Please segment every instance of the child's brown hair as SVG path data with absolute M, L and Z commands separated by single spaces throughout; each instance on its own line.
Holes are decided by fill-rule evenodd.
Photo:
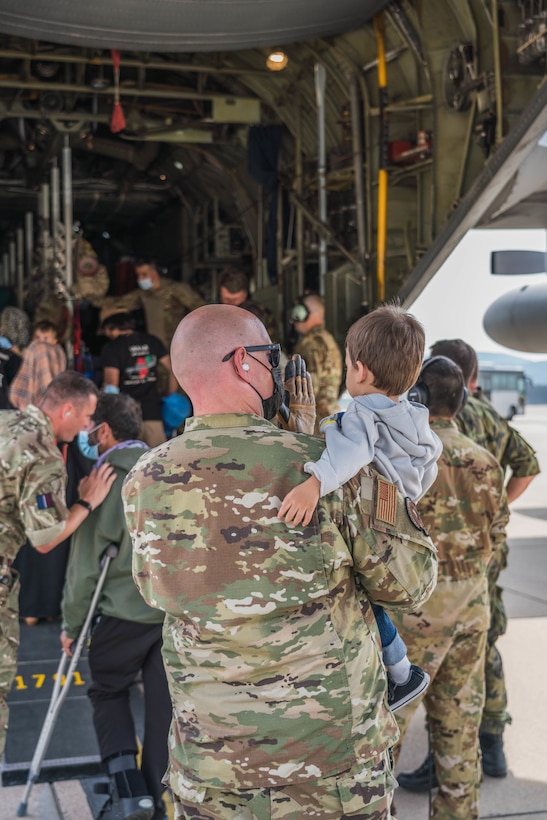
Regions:
M 416 381 L 420 372 L 424 355 L 425 343 L 425 334 L 421 323 L 413 316 L 405 311 L 396 303 L 381 305 L 368 314 L 360 318 L 349 328 L 346 338 L 346 347 L 352 364 L 358 361 L 367 366 L 374 376 L 374 387 L 391 395 L 400 395 L 408 390 Z

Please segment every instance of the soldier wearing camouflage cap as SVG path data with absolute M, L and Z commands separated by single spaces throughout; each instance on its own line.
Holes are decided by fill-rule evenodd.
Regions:
M 421 517 L 439 552 L 439 579 L 436 589 L 424 606 L 410 614 L 393 613 L 392 617 L 414 661 L 430 674 L 431 682 L 423 700 L 427 713 L 438 791 L 433 801 L 431 817 L 437 820 L 476 820 L 479 816 L 479 793 L 481 774 L 479 758 L 479 729 L 485 693 L 484 670 L 489 613 L 487 567 L 498 546 L 504 539 L 508 515 L 503 472 L 493 456 L 458 430 L 454 418 L 465 400 L 466 390 L 461 368 L 446 356 L 436 356 L 426 361 L 416 386 L 409 391 L 409 400 L 419 400 L 429 408 L 431 427 L 443 442 L 443 451 L 439 459 L 437 479 L 418 504 Z M 396 714 L 403 735 L 418 704 L 417 700 Z M 404 786 L 406 775 L 399 775 L 400 784 Z
M 324 326 L 325 316 L 324 302 L 318 294 L 310 293 L 301 297 L 297 305 L 292 308 L 290 318 L 299 337 L 294 351 L 303 358 L 311 375 L 317 410 L 315 432 L 319 434 L 319 424 L 322 419 L 338 411 L 338 400 L 342 379 L 343 368 L 341 351 L 334 337 Z
M 0 758 L 4 748 L 8 719 L 7 697 L 16 671 L 19 636 L 18 607 L 19 586 L 18 574 L 12 568 L 14 558 L 27 537 L 38 552 L 47 553 L 70 536 L 95 507 L 104 500 L 115 477 L 111 465 L 104 465 L 79 483 L 79 499 L 68 510 L 65 502 L 67 477 L 64 462 L 55 441 L 71 442 L 80 430 L 91 427 L 91 418 L 96 406 L 98 392 L 94 383 L 75 371 L 67 371 L 55 377 L 50 383 L 38 405 L 29 405 L 23 410 L 5 410 L 0 413 L 0 654 L 2 658 L 0 673 Z
M 320 438 L 281 429 L 274 422 L 284 394 L 279 365 L 279 346 L 272 344 L 262 322 L 247 310 L 227 305 L 208 305 L 191 312 L 179 325 L 170 351 L 175 374 L 191 401 L 195 415 L 186 421 L 184 433 L 143 456 L 125 479 L 123 493 L 127 524 L 134 544 L 133 576 L 146 602 L 165 611 L 163 655 L 173 706 L 166 782 L 174 793 L 175 818 L 235 818 L 356 817 L 388 820 L 393 788 L 389 750 L 398 737 L 396 721 L 387 707 L 386 678 L 370 601 L 384 602 L 391 610 L 418 607 L 432 592 L 436 575 L 435 549 L 393 484 L 381 480 L 372 467 L 361 471 L 336 492 L 324 496 L 309 526 L 288 527 L 276 516 L 285 493 L 302 479 L 301 463 L 318 457 L 323 445 Z M 310 385 L 296 356 L 295 394 L 304 402 Z M 361 601 L 356 584 L 363 585 Z

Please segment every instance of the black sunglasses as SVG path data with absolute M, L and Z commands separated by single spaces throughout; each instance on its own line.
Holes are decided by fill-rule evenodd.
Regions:
M 260 351 L 269 351 L 268 359 L 272 367 L 278 367 L 280 363 L 281 349 L 279 344 L 264 344 L 266 345 L 244 346 L 245 351 L 249 353 Z M 235 353 L 238 348 L 237 348 L 232 351 L 223 357 L 222 362 L 228 361 Z

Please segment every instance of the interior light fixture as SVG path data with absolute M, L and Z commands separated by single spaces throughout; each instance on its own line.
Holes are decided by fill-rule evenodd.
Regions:
M 270 53 L 267 58 L 266 63 L 267 68 L 272 71 L 280 71 L 284 69 L 288 63 L 288 57 L 284 51 L 277 50 Z

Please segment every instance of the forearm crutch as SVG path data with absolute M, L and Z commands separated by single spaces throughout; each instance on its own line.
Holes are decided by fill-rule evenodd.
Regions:
M 118 555 L 118 546 L 112 543 L 106 549 L 100 563 L 101 572 L 90 605 L 88 612 L 75 646 L 66 675 L 65 684 L 61 685 L 66 664 L 69 659 L 63 649 L 57 672 L 49 706 L 30 766 L 23 797 L 17 810 L 17 817 L 27 817 L 27 808 L 31 790 L 39 776 L 43 759 L 47 750 L 59 711 L 68 693 L 72 680 L 73 674 L 77 666 L 105 580 L 111 560 Z

